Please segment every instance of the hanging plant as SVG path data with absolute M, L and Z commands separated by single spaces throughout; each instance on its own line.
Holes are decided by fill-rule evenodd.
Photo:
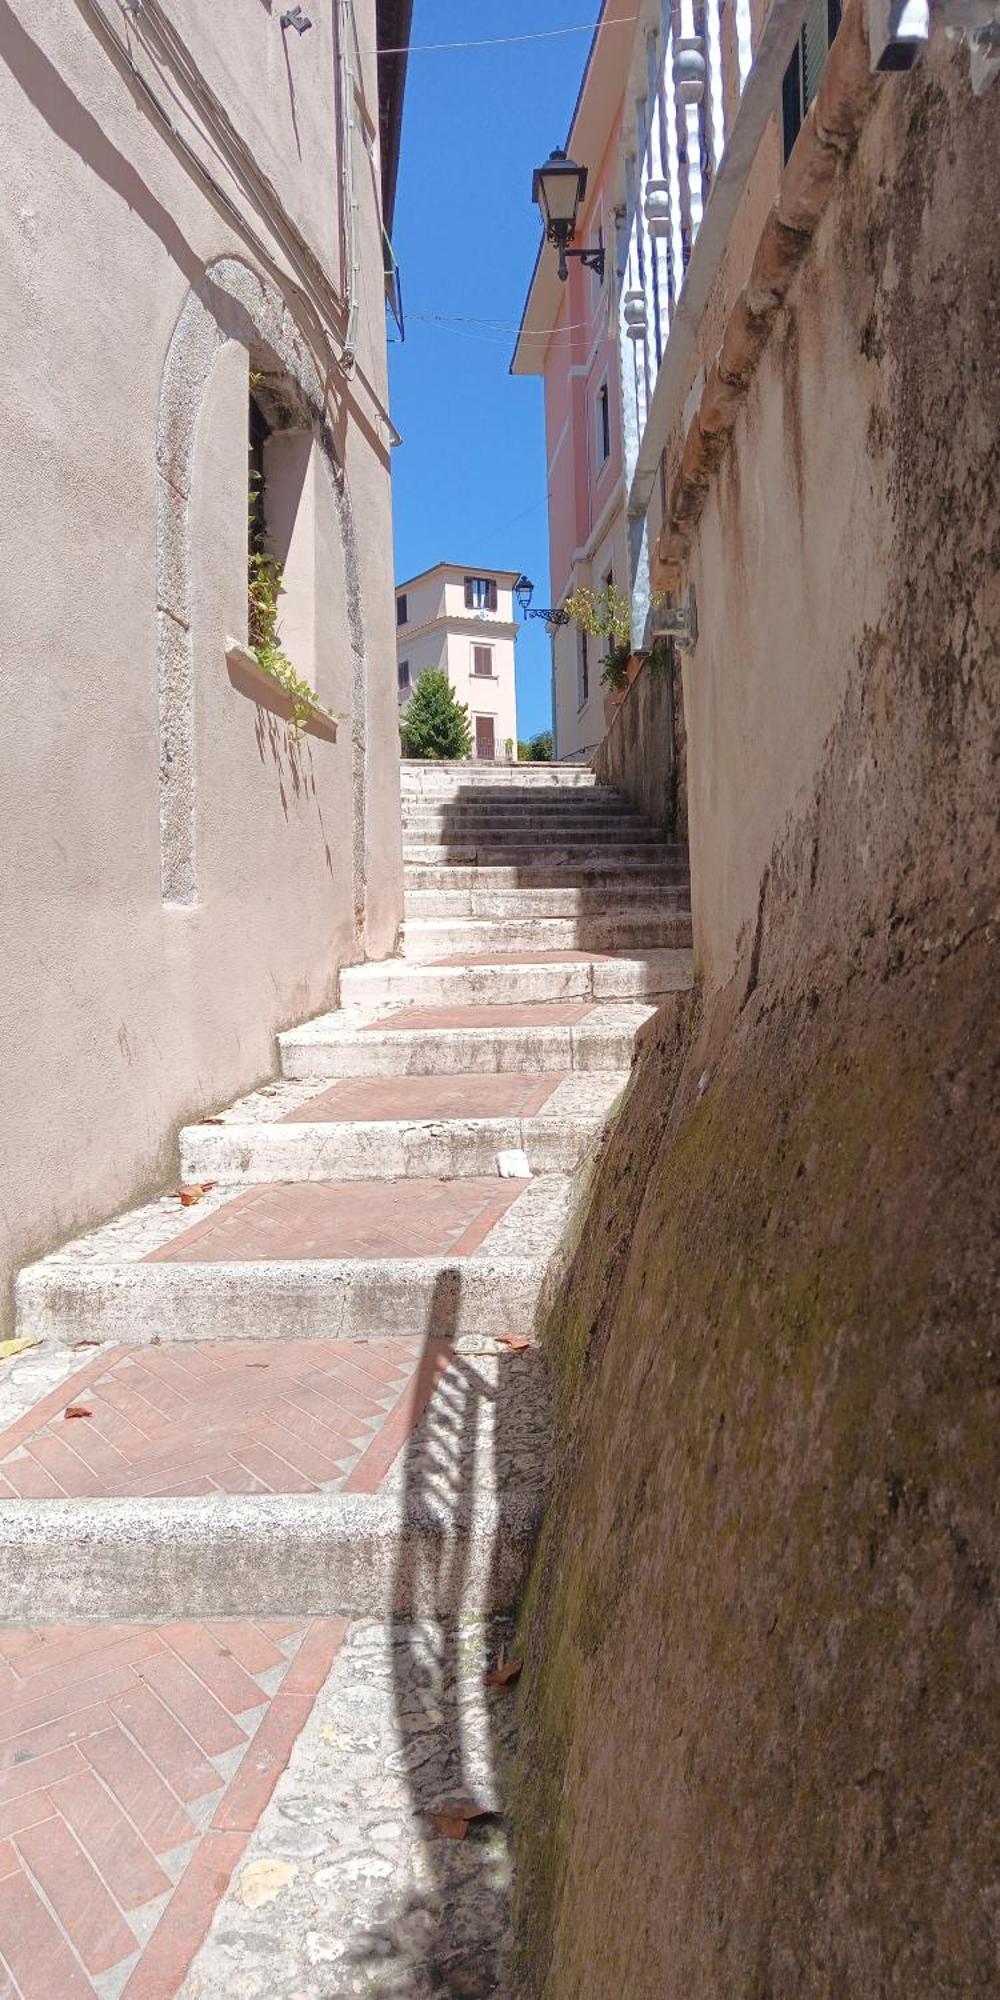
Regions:
M 248 644 L 262 671 L 281 688 L 290 699 L 291 713 L 288 726 L 290 739 L 297 744 L 301 739 L 306 725 L 318 706 L 313 689 L 297 675 L 281 644 L 278 620 L 278 601 L 283 592 L 283 564 L 263 548 L 259 488 L 260 475 L 252 469 L 249 475 L 248 509 L 249 523 L 248 585 Z

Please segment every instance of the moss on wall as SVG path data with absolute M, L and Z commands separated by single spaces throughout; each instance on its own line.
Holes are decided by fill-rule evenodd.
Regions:
M 1000 1077 L 995 932 L 1000 503 L 995 442 L 1000 430 L 997 233 L 983 241 L 982 187 L 997 110 L 975 108 L 953 57 L 884 93 L 875 134 L 840 201 L 828 249 L 842 268 L 865 264 L 873 312 L 857 330 L 859 393 L 870 393 L 869 354 L 885 345 L 871 437 L 887 461 L 892 556 L 881 621 L 861 629 L 810 799 L 776 838 L 732 984 L 658 1020 L 591 1185 L 544 1329 L 557 1382 L 561 1446 L 556 1490 L 521 1623 L 526 1656 L 515 1811 L 519 1849 L 517 1991 L 549 2000 L 869 2000 L 997 1992 L 990 1816 L 996 1778 L 994 1700 L 1000 1248 Z M 801 441 L 803 480 L 810 480 L 809 425 Z M 975 351 L 975 396 L 959 367 Z

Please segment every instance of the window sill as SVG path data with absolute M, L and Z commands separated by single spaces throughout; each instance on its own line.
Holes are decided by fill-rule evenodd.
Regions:
M 226 644 L 226 662 L 230 681 L 235 690 L 287 723 L 292 721 L 292 699 L 277 682 L 261 668 L 255 656 L 243 643 L 229 638 Z M 334 717 L 317 702 L 301 726 L 305 733 L 326 741 L 337 742 L 338 725 Z

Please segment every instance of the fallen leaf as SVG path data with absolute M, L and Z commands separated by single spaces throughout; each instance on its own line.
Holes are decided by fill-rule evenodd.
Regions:
M 496 1667 L 484 1675 L 484 1686 L 505 1688 L 517 1680 L 522 1672 L 523 1666 L 523 1660 L 513 1660 L 505 1662 L 501 1659 Z
M 13 1338 L 0 1342 L 0 1360 L 10 1358 L 22 1352 L 40 1344 L 39 1338 L 35 1336 L 23 1336 Z
M 98 1347 L 101 1343 L 95 1338 L 88 1338 L 84 1337 L 76 1341 L 71 1344 L 74 1351 L 79 1350 Z
M 508 1334 L 499 1336 L 500 1341 L 511 1351 L 517 1353 L 534 1346 L 534 1342 L 528 1337 Z
M 298 1872 L 297 1865 L 266 1856 L 248 1864 L 242 1872 L 236 1892 L 237 1898 L 249 1909 L 254 1909 L 273 1900 L 294 1878 Z
M 455 1800 L 442 1803 L 439 1807 L 423 1809 L 423 1814 L 445 1838 L 461 1840 L 466 1837 L 471 1824 L 480 1820 L 494 1817 L 490 1809 L 467 1801 Z
M 64 1411 L 64 1420 L 87 1418 L 93 1417 L 92 1409 L 83 1405 L 71 1404 Z
M 201 1125 L 221 1126 L 224 1122 L 221 1117 L 209 1117 L 199 1121 Z
M 209 1183 L 184 1185 L 180 1186 L 174 1191 L 182 1206 L 187 1207 L 197 1204 L 215 1185 L 214 1181 Z

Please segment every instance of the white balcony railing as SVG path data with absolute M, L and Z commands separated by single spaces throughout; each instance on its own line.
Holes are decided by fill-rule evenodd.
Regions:
M 626 215 L 619 247 L 619 314 L 625 472 L 631 544 L 636 638 L 640 638 L 646 611 L 645 515 L 661 455 L 688 389 L 698 328 L 761 137 L 780 100 L 782 80 L 807 11 L 808 0 L 773 0 L 757 39 L 753 38 L 750 0 L 663 0 L 659 22 L 647 28 L 637 101 L 635 150 L 625 161 Z

